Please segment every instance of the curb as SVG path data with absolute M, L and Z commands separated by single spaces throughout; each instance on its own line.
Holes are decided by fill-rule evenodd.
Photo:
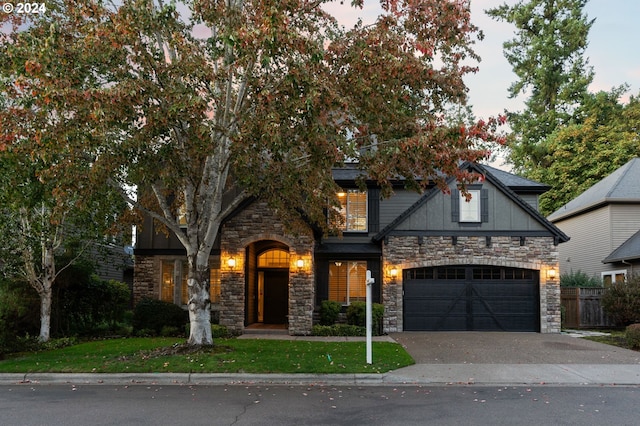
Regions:
M 54 385 L 61 384 L 84 385 L 229 385 L 256 384 L 273 384 L 294 385 L 317 384 L 356 385 L 383 385 L 385 375 L 379 374 L 268 374 L 217 374 L 163 373 L 159 374 L 153 373 L 105 374 L 83 373 L 37 373 L 27 374 L 9 373 L 0 375 L 0 385 Z

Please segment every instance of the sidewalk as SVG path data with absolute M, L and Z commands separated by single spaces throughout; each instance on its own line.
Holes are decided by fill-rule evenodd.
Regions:
M 62 374 L 44 373 L 22 374 L 0 374 L 0 385 L 30 384 L 111 385 L 236 385 L 244 384 L 335 385 L 470 385 L 513 386 L 517 385 L 618 386 L 640 386 L 640 353 L 586 340 L 566 334 L 545 335 L 533 333 L 417 333 L 406 332 L 373 338 L 377 341 L 388 341 L 401 343 L 415 360 L 417 364 L 382 374 L 346 374 L 332 375 L 310 374 L 154 374 Z M 239 338 L 299 340 L 363 341 L 365 338 L 343 337 L 306 337 L 282 335 L 244 335 Z

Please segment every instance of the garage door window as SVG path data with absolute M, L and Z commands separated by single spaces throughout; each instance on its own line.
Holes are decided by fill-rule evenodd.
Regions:
M 329 264 L 329 299 L 347 305 L 354 301 L 364 301 L 366 298 L 366 275 L 367 265 L 366 261 L 331 261 Z

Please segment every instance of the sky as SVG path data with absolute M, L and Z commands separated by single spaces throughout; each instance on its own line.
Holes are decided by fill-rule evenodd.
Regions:
M 631 87 L 622 100 L 628 99 L 629 94 L 639 95 L 640 89 L 640 0 L 590 0 L 584 10 L 589 19 L 596 18 L 588 37 L 589 44 L 586 52 L 586 56 L 595 73 L 594 80 L 590 87 L 591 91 L 609 90 L 625 83 Z M 511 67 L 503 55 L 503 43 L 513 37 L 515 27 L 510 24 L 495 21 L 483 11 L 504 4 L 515 5 L 518 0 L 471 0 L 472 22 L 483 31 L 485 39 L 476 43 L 475 49 L 482 59 L 479 72 L 466 77 L 465 81 L 469 89 L 469 104 L 473 106 L 474 112 L 477 118 L 485 118 L 498 115 L 506 110 L 517 111 L 522 109 L 524 98 L 508 99 L 508 86 L 517 79 Z M 363 10 L 355 12 L 352 8 L 335 3 L 327 9 L 334 13 L 344 25 L 355 22 L 359 14 L 365 22 L 372 22 L 379 13 L 379 0 L 365 0 Z

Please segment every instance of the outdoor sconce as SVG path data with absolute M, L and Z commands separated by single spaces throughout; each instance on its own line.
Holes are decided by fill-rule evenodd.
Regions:
M 548 269 L 547 274 L 548 279 L 553 280 L 555 280 L 556 276 L 556 271 L 554 267 Z
M 302 258 L 298 258 L 296 262 L 296 265 L 298 269 L 302 269 L 304 266 L 304 260 Z
M 232 269 L 234 269 L 236 265 L 236 261 L 235 258 L 232 257 L 227 260 L 227 265 Z
M 390 274 L 391 278 L 396 279 L 398 275 L 398 270 L 395 266 L 390 269 Z

